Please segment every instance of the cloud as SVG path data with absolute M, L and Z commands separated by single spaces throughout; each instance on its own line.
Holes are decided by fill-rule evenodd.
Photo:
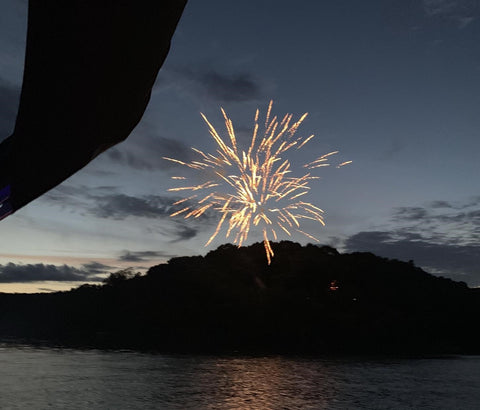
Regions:
M 193 159 L 193 152 L 190 147 L 186 146 L 183 142 L 169 138 L 153 135 L 153 131 L 136 135 L 134 144 L 127 144 L 108 150 L 107 155 L 109 159 L 122 165 L 141 170 L 165 170 L 179 166 L 171 162 L 164 160 L 163 157 L 169 157 L 189 162 Z
M 470 201 L 464 204 L 463 203 L 463 208 L 473 207 L 478 206 L 480 206 L 480 196 L 475 196 L 471 198 Z
M 480 16 L 480 0 L 423 0 L 423 8 L 427 16 L 454 22 L 459 28 L 464 28 Z
M 423 4 L 425 12 L 429 15 L 446 15 L 450 14 L 455 10 L 457 1 L 447 0 L 423 0 Z
M 199 231 L 198 227 L 192 226 L 190 223 L 188 226 L 184 223 L 180 222 L 177 222 L 176 227 L 174 234 L 175 234 L 176 238 L 171 241 L 173 243 L 185 240 L 188 240 L 195 237 L 199 232 Z
M 0 283 L 32 282 L 45 281 L 67 281 L 90 282 L 100 281 L 104 278 L 98 276 L 98 269 L 89 269 L 87 264 L 81 269 L 66 265 L 56 266 L 58 265 L 35 264 L 19 264 L 9 263 L 4 265 L 0 265 Z
M 166 196 L 157 196 L 153 195 L 147 196 L 135 197 L 122 194 L 114 194 L 95 197 L 95 205 L 90 207 L 89 213 L 99 218 L 122 220 L 131 217 L 158 219 L 156 218 L 168 218 L 170 226 L 165 228 L 166 235 L 172 238 L 171 243 L 187 240 L 196 237 L 203 227 L 212 223 L 210 221 L 218 217 L 214 212 L 206 212 L 198 218 L 186 220 L 182 219 L 171 219 L 170 216 L 173 212 L 177 211 L 191 204 L 188 200 L 179 205 L 172 205 L 178 198 Z
M 400 207 L 394 208 L 392 219 L 397 222 L 416 222 L 433 225 L 456 224 L 457 227 L 470 225 L 480 227 L 480 210 L 475 209 L 465 210 L 476 205 L 459 205 L 455 206 L 445 201 L 435 201 L 430 204 L 430 209 L 423 207 Z
M 394 209 L 393 219 L 397 221 L 412 221 L 425 220 L 429 212 L 425 208 L 419 207 L 399 207 Z
M 51 292 L 56 292 L 59 290 L 50 288 L 39 287 L 38 290 L 38 291 L 42 292 L 46 292 L 53 293 Z
M 373 231 L 363 231 L 351 236 L 345 241 L 344 246 L 347 251 L 365 251 L 372 252 L 381 256 L 403 260 L 414 260 L 416 264 L 433 273 L 441 274 L 456 280 L 462 280 L 474 286 L 480 285 L 480 266 L 478 262 L 480 258 L 480 215 L 479 202 L 476 196 L 473 200 L 455 203 L 440 200 L 431 202 L 426 207 L 399 207 L 394 209 L 391 218 L 391 228 Z
M 95 202 L 98 197 L 109 195 L 113 195 L 117 193 L 117 186 L 104 186 L 92 187 L 84 185 L 70 185 L 65 183 L 56 187 L 40 197 L 39 200 L 47 202 L 51 205 L 59 206 L 62 208 L 68 208 L 69 210 L 84 211 L 88 212 Z
M 100 218 L 107 218 L 119 220 L 132 216 L 147 218 L 156 218 L 169 216 L 172 211 L 172 202 L 175 202 L 171 197 L 150 195 L 152 196 L 135 197 L 122 194 L 109 194 L 111 195 L 97 196 L 95 198 L 96 204 L 90 208 L 90 213 Z
M 398 232 L 371 231 L 373 232 L 360 232 L 347 239 L 344 246 L 348 252 L 358 251 L 371 252 L 380 256 L 402 260 L 414 260 L 416 264 L 433 273 L 438 273 L 456 280 L 462 280 L 474 286 L 480 285 L 480 267 L 477 263 L 480 259 L 480 245 L 464 245 L 452 243 L 436 243 L 425 240 L 418 234 L 411 236 L 406 235 L 402 237 Z
M 181 197 L 154 195 L 132 196 L 116 192 L 118 187 L 112 186 L 89 187 L 81 186 L 61 185 L 44 196 L 44 200 L 48 201 L 52 204 L 63 207 L 66 203 L 78 212 L 103 219 L 122 220 L 129 218 L 135 218 L 158 219 L 163 220 L 168 219 L 169 223 L 163 228 L 165 235 L 170 236 L 172 242 L 176 242 L 190 239 L 198 235 L 202 228 L 218 217 L 216 212 L 208 210 L 198 218 L 186 220 L 182 219 L 171 219 L 171 214 L 184 208 L 193 205 L 191 201 L 186 201 L 178 205 L 172 205 Z M 142 254 L 123 254 L 120 259 L 134 261 L 137 258 L 142 258 Z M 169 257 L 177 256 L 159 253 L 151 256 Z M 144 253 L 143 258 L 149 255 Z
M 9 84 L 1 79 L 0 80 L 0 141 L 1 141 L 12 133 L 14 128 L 18 108 L 20 93 L 20 88 Z
M 110 271 L 115 268 L 95 261 L 91 261 L 91 262 L 82 265 L 84 271 L 90 272 L 89 273 L 89 275 L 102 275 L 110 273 Z
M 430 203 L 430 207 L 435 209 L 436 208 L 453 208 L 453 206 L 450 202 L 441 200 L 437 200 Z
M 85 186 L 75 186 L 62 184 L 49 191 L 40 197 L 40 200 L 59 206 L 63 208 L 68 207 L 78 207 L 83 208 L 88 206 L 88 201 L 86 201 L 86 197 L 88 192 L 95 188 L 89 188 Z
M 242 73 L 230 75 L 226 75 L 213 71 L 208 71 L 197 77 L 199 84 L 203 86 L 205 90 L 212 98 L 222 102 L 234 102 L 256 100 L 261 94 L 261 89 L 250 73 Z
M 165 71 L 161 74 L 167 78 L 164 81 L 160 80 L 156 86 L 162 86 L 162 84 L 176 84 L 198 96 L 222 103 L 229 102 L 239 102 L 254 101 L 260 98 L 264 94 L 263 87 L 258 80 L 250 72 L 221 73 L 216 70 L 209 68 L 200 69 L 182 68 L 178 68 Z
M 177 256 L 173 254 L 169 254 L 162 251 L 130 251 L 126 250 L 118 257 L 119 261 L 128 262 L 143 262 L 159 258 L 169 258 Z
M 89 212 L 93 215 L 100 218 L 106 218 L 118 220 L 122 220 L 132 216 L 146 218 L 170 217 L 170 214 L 179 210 L 192 204 L 189 200 L 177 205 L 172 204 L 180 198 L 176 197 L 156 195 L 136 196 L 131 196 L 123 194 L 107 194 L 105 195 L 93 195 L 89 198 L 94 200 L 94 205 L 90 207 Z M 205 221 L 215 216 L 212 213 L 207 211 L 195 221 Z

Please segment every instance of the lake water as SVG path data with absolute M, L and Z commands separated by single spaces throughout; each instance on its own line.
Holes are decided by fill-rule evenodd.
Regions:
M 318 358 L 294 357 L 251 357 L 181 356 L 138 353 L 134 352 L 40 348 L 25 346 L 0 345 L 0 409 L 244 409 L 476 409 L 480 409 L 480 356 L 462 356 L 424 359 Z

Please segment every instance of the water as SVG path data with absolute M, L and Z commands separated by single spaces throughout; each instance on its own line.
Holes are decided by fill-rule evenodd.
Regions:
M 0 409 L 314 409 L 480 409 L 480 356 L 421 359 L 384 359 L 350 358 L 337 359 L 288 357 L 226 357 L 204 356 L 174 356 L 112 351 L 59 349 L 0 345 Z

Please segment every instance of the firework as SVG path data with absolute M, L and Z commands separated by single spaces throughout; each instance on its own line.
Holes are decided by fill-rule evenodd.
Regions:
M 272 116 L 272 104 L 271 100 L 264 121 L 259 122 L 259 110 L 256 111 L 252 137 L 248 148 L 244 150 L 239 149 L 232 121 L 222 108 L 228 139 L 224 140 L 205 116 L 201 114 L 217 146 L 216 154 L 206 153 L 196 148 L 192 148 L 199 159 L 189 162 L 184 162 L 177 159 L 164 157 L 164 159 L 192 169 L 210 177 L 200 184 L 181 186 L 169 189 L 172 192 L 190 191 L 192 195 L 175 202 L 181 209 L 171 214 L 172 217 L 181 215 L 186 219 L 199 217 L 208 211 L 218 213 L 220 218 L 215 230 L 205 245 L 209 245 L 225 226 L 227 239 L 232 235 L 235 243 L 240 247 L 247 239 L 251 228 L 261 229 L 268 265 L 274 255 L 269 238 L 277 239 L 279 232 L 284 232 L 290 236 L 295 231 L 313 240 L 318 241 L 314 236 L 300 229 L 302 220 L 312 220 L 324 225 L 323 210 L 312 204 L 300 199 L 309 193 L 309 181 L 319 178 L 308 172 L 298 177 L 292 175 L 292 165 L 285 156 L 289 150 L 300 149 L 312 139 L 313 134 L 306 138 L 294 136 L 297 130 L 308 114 L 303 114 L 297 121 L 293 121 L 293 114 L 286 114 L 281 120 L 276 116 Z M 323 155 L 304 165 L 307 170 L 311 170 L 329 165 L 328 160 L 339 151 L 334 151 Z M 186 177 L 171 177 L 176 180 L 186 181 Z M 346 161 L 336 167 L 341 167 L 352 161 Z

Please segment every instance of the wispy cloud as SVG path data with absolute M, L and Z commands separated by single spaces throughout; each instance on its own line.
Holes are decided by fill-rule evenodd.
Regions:
M 240 73 L 229 75 L 221 74 L 212 70 L 201 74 L 197 78 L 198 83 L 203 86 L 206 91 L 212 98 L 222 102 L 234 102 L 254 100 L 258 98 L 261 94 L 261 88 L 251 74 L 247 73 Z
M 480 209 L 475 209 L 476 204 L 460 205 L 454 205 L 445 201 L 435 201 L 430 203 L 430 207 L 401 207 L 395 208 L 392 217 L 395 222 L 414 222 L 424 224 L 433 225 L 438 228 L 447 224 L 455 224 L 457 228 L 464 228 L 470 226 L 471 228 L 480 227 Z
M 426 217 L 428 216 L 428 212 L 425 208 L 421 207 L 399 207 L 394 209 L 393 216 L 394 221 L 425 221 Z
M 171 254 L 161 251 L 134 251 L 124 250 L 117 260 L 124 262 L 146 262 L 154 259 L 163 258 L 170 258 L 178 255 Z
M 169 220 L 162 229 L 171 242 L 178 242 L 196 237 L 205 226 L 210 226 L 218 216 L 214 211 L 208 211 L 195 220 L 174 219 L 170 217 L 171 214 L 184 208 L 193 205 L 191 201 L 185 201 L 178 205 L 172 205 L 181 198 L 176 196 L 149 195 L 131 196 L 119 192 L 115 186 L 107 186 L 93 187 L 62 185 L 45 195 L 43 199 L 57 206 L 63 207 L 67 204 L 74 211 L 84 215 L 89 215 L 99 218 L 120 221 L 129 218 L 157 219 L 163 221 Z M 163 257 L 171 255 L 158 254 Z M 141 257 L 139 254 L 132 257 Z
M 183 89 L 202 98 L 207 98 L 214 101 L 222 103 L 227 102 L 239 102 L 254 101 L 262 96 L 264 87 L 259 80 L 251 73 L 246 71 L 230 73 L 223 73 L 211 68 L 198 68 L 194 69 L 182 67 L 163 71 L 162 75 L 167 81 L 160 80 L 157 85 L 159 87 L 166 83 L 171 84 L 176 84 Z
M 218 216 L 208 211 L 201 216 L 192 221 L 186 221 L 182 219 L 170 219 L 171 214 L 190 204 L 190 202 L 186 201 L 179 205 L 173 205 L 176 199 L 168 196 L 158 196 L 152 195 L 148 196 L 136 197 L 120 194 L 113 194 L 111 195 L 97 196 L 95 199 L 95 204 L 89 208 L 88 212 L 96 217 L 117 220 L 123 220 L 130 217 L 158 219 L 169 219 L 169 224 L 164 229 L 167 235 L 172 243 L 191 239 L 197 236 L 206 225 L 210 226 L 212 220 Z
M 459 28 L 464 28 L 479 17 L 480 13 L 480 0 L 423 0 L 423 7 L 427 16 L 434 18 L 439 18 L 444 20 L 451 21 L 458 25 Z
M 110 149 L 106 154 L 109 159 L 122 165 L 141 170 L 166 170 L 179 166 L 171 162 L 164 160 L 163 157 L 175 158 L 187 162 L 193 159 L 193 150 L 182 142 L 174 139 L 159 136 L 149 131 L 142 133 L 138 133 L 135 137 L 135 142 Z
M 88 197 L 90 192 L 96 192 L 97 188 L 89 187 L 82 185 L 75 186 L 73 185 L 61 184 L 48 192 L 41 197 L 40 200 L 58 206 L 62 208 L 71 207 L 78 209 L 83 209 L 88 207 L 89 203 Z

